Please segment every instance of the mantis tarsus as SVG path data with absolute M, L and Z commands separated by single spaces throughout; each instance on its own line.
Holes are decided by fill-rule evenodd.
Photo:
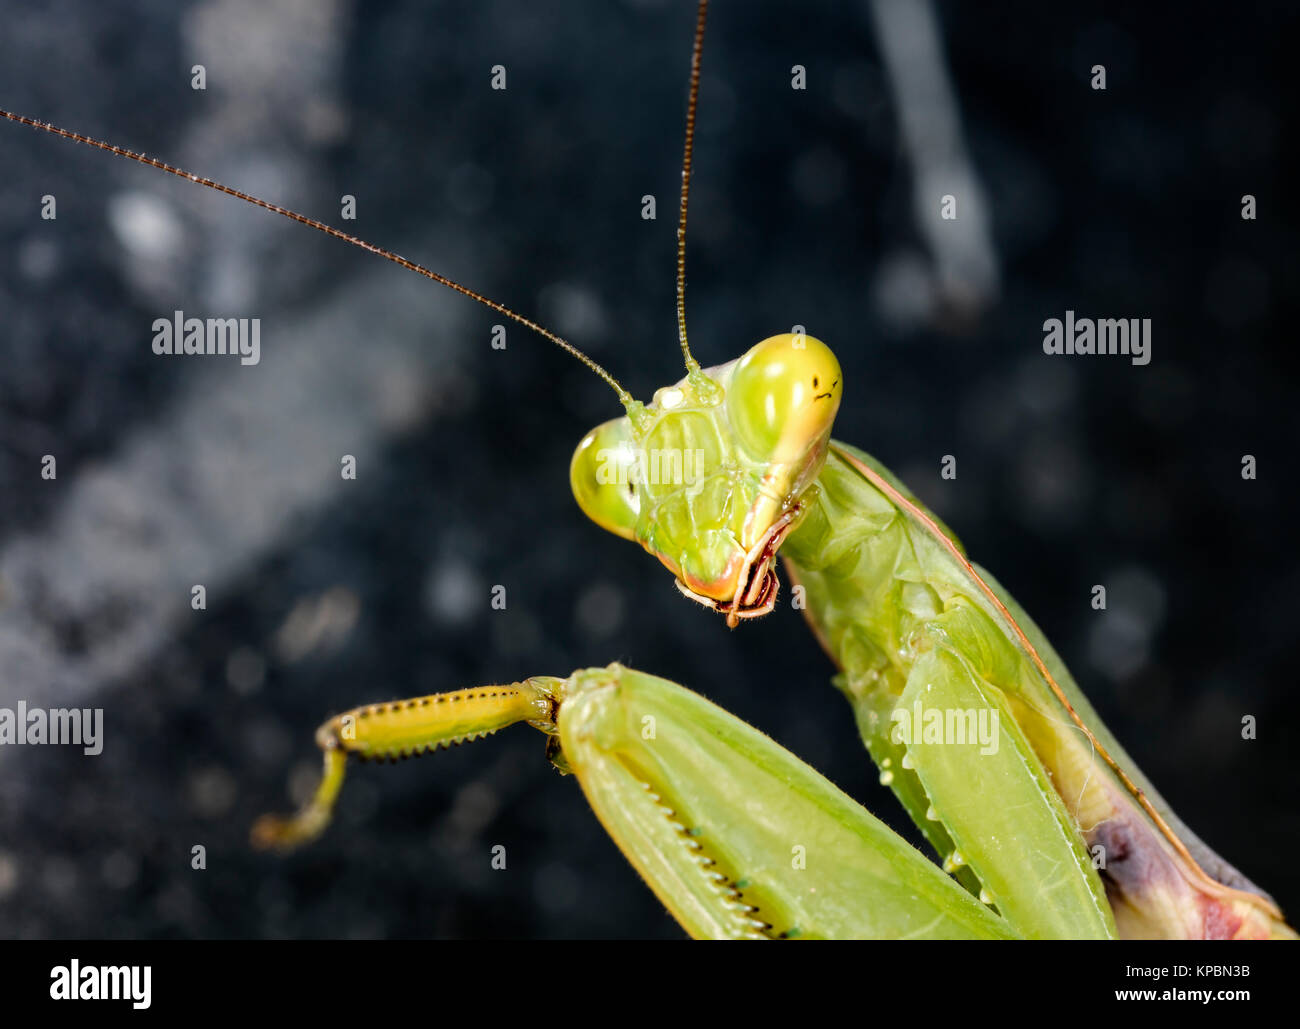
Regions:
M 813 595 L 821 588 L 830 589 L 831 587 L 817 581 L 819 569 L 817 555 L 826 553 L 827 547 L 811 547 L 806 543 L 800 547 L 799 543 L 803 536 L 809 534 L 817 527 L 815 523 L 807 523 L 799 527 L 804 533 L 792 537 L 787 545 L 787 553 L 796 552 L 803 555 L 803 559 L 796 558 L 801 567 L 800 575 L 804 580 L 803 584 Z M 983 625 L 976 626 L 958 624 L 950 628 L 954 638 L 959 638 L 962 632 L 970 632 L 972 645 L 964 649 L 959 646 L 956 650 L 969 656 L 979 649 L 978 644 L 982 634 L 987 632 L 987 626 Z M 898 498 L 889 496 L 888 490 L 893 487 L 891 481 L 878 470 L 869 465 L 870 473 L 877 477 L 872 487 L 878 495 L 884 497 L 898 508 Z M 893 765 L 886 765 L 886 774 L 894 773 L 896 783 L 900 783 L 906 778 L 902 758 L 898 753 L 892 755 L 875 753 L 882 762 L 890 761 Z M 863 460 L 850 452 L 845 451 L 833 456 L 833 460 L 839 462 L 845 481 L 850 482 L 858 481 L 853 478 L 853 461 Z M 971 617 L 996 617 L 996 611 L 990 612 L 987 605 L 995 607 L 996 593 L 991 589 L 987 594 L 975 595 L 966 598 L 978 606 L 987 604 L 982 614 L 977 612 Z M 915 595 L 907 598 L 914 612 L 920 610 L 927 604 L 933 605 L 937 599 L 928 595 L 924 589 L 918 589 Z M 773 344 L 774 347 L 794 347 L 805 352 L 811 344 L 815 350 L 818 345 L 814 340 L 806 340 L 795 338 L 782 338 L 778 343 Z M 938 790 L 949 790 L 953 788 L 951 781 L 945 788 L 937 785 L 944 771 L 938 768 L 926 768 L 922 761 L 920 770 L 923 780 L 927 774 L 934 776 L 936 784 L 932 788 Z M 751 606 L 761 608 L 770 596 L 760 580 Z M 924 818 L 928 808 L 915 806 L 920 802 L 913 796 L 912 813 L 921 822 L 923 829 L 932 820 Z M 710 386 L 703 380 L 693 377 L 684 384 L 685 389 L 693 388 L 702 393 L 709 392 Z M 990 899 L 1002 908 L 1012 899 L 1003 891 L 993 891 Z M 608 524 L 613 523 L 617 527 L 618 519 L 616 515 L 611 515 L 598 499 L 593 503 L 606 516 L 603 520 Z M 725 603 L 733 598 L 734 591 L 714 589 L 714 599 Z M 943 551 L 941 547 L 933 558 L 938 561 L 949 562 L 956 559 L 952 553 Z M 806 434 L 807 438 L 815 442 L 824 442 L 823 427 L 818 427 L 817 431 Z M 957 820 L 957 816 L 945 811 L 939 813 L 939 820 L 944 824 Z M 870 668 L 873 657 L 871 653 L 866 652 L 861 655 L 862 661 L 860 669 Z M 859 714 L 865 725 L 869 720 L 871 711 L 859 708 Z M 701 585 L 700 576 L 695 575 L 694 582 L 697 592 L 706 592 Z M 823 623 L 823 631 L 832 635 L 839 631 L 833 624 L 829 628 Z M 709 403 L 711 398 L 690 397 L 689 401 Z M 944 798 L 940 796 L 931 796 L 937 806 L 942 806 Z M 860 468 L 856 472 L 865 480 L 869 473 Z M 864 651 L 868 651 L 872 641 L 868 640 L 861 644 Z M 985 654 L 984 656 L 996 661 L 1002 659 L 996 654 Z M 1026 717 L 1023 711 L 1016 716 L 1032 722 L 1033 715 Z M 1083 883 L 1088 882 L 1087 876 L 1082 871 L 1078 882 Z M 683 578 L 690 580 L 691 576 L 680 569 L 676 569 Z M 1010 716 L 1014 713 L 1004 709 L 1010 723 L 1017 719 Z M 970 848 L 966 848 L 967 852 L 963 855 L 968 862 L 971 857 Z M 1086 740 L 1090 751 L 1096 741 Z M 809 511 L 800 511 L 800 517 L 808 517 Z M 863 497 L 855 498 L 854 504 L 861 504 Z M 816 511 L 810 503 L 811 514 L 815 519 Z M 825 422 L 824 430 L 829 431 L 829 421 Z M 877 745 L 882 748 L 886 745 L 877 739 Z M 952 858 L 951 847 L 949 847 L 947 857 Z M 813 609 L 817 610 L 818 604 L 814 600 Z M 823 368 L 828 369 L 833 366 L 826 364 Z M 837 404 L 838 396 L 831 398 Z M 801 450 L 806 451 L 808 447 L 804 446 Z M 888 719 L 881 720 L 887 725 Z M 1033 898 L 1031 894 L 1029 899 L 1032 904 Z M 537 721 L 545 721 L 542 719 L 530 719 Z M 857 686 L 861 683 L 855 683 L 850 686 Z M 824 619 L 823 621 L 832 621 L 834 619 Z M 563 760 L 559 754 L 556 759 Z M 1076 739 L 1072 733 L 1070 739 Z M 959 613 L 971 614 L 969 611 Z M 948 598 L 937 598 L 942 601 Z M 790 489 L 782 492 L 792 492 Z M 1048 810 L 1047 815 L 1053 815 Z M 804 346 L 797 346 L 800 342 Z M 824 453 L 818 457 L 825 457 Z M 901 626 L 902 622 L 895 622 Z M 952 581 L 949 575 L 948 582 Z M 790 528 L 794 527 L 792 522 Z M 1050 816 L 1047 821 L 1051 821 Z

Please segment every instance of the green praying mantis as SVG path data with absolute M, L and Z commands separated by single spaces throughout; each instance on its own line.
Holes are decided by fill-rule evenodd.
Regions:
M 575 451 L 569 478 L 579 506 L 598 526 L 640 545 L 666 565 L 683 595 L 722 614 L 730 627 L 770 612 L 779 598 L 778 555 L 816 635 L 840 672 L 834 682 L 848 699 L 870 757 L 943 863 L 936 865 L 802 761 L 756 730 L 678 684 L 618 665 L 361 707 L 331 719 L 317 732 L 325 771 L 314 799 L 292 818 L 265 817 L 253 829 L 257 845 L 285 849 L 306 843 L 326 828 L 349 760 L 403 757 L 479 738 L 521 721 L 545 733 L 550 763 L 575 777 L 597 817 L 663 904 L 692 936 L 711 938 L 926 938 L 1293 937 L 1276 906 L 1183 826 L 1108 732 L 1038 628 L 987 572 L 971 563 L 949 529 L 872 457 L 830 437 L 847 383 L 829 346 L 801 332 L 771 336 L 726 365 L 702 369 L 687 344 L 684 308 L 684 248 L 694 123 L 707 3 L 701 0 L 693 49 L 678 238 L 677 316 L 687 375 L 641 404 L 601 367 L 553 332 L 464 286 L 312 219 L 118 147 L 4 112 L 5 117 L 178 174 L 371 250 L 516 320 L 573 354 L 611 385 L 626 413 L 588 433 Z

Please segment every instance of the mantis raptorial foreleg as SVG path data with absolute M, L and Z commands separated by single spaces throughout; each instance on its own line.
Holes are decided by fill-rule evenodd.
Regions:
M 995 903 L 1012 924 L 1033 928 L 1033 934 L 1054 938 L 1108 938 L 1116 935 L 1115 922 L 1103 888 L 1075 823 L 1015 719 L 1004 695 L 977 675 L 963 655 L 942 645 L 924 654 L 913 667 L 898 705 L 894 731 L 906 742 L 906 766 L 914 770 L 931 801 L 930 816 L 940 821 L 958 848 L 946 857 L 945 868 L 967 863 L 978 875 L 985 899 Z
M 845 444 L 835 442 L 805 519 L 783 550 L 793 576 L 805 591 L 810 623 L 843 672 L 837 681 L 851 701 L 868 748 L 916 823 L 928 829 L 930 809 L 941 819 L 942 831 L 929 833 L 940 854 L 949 854 L 955 836 L 963 855 L 981 851 L 979 877 L 988 885 L 1000 880 L 1018 884 L 1017 902 L 1036 908 L 1035 896 L 1057 892 L 1047 877 L 1026 881 L 1024 872 L 1040 852 L 1005 847 L 1007 826 L 998 827 L 998 807 L 982 808 L 974 786 L 991 766 L 956 747 L 942 752 L 945 780 L 928 782 L 912 754 L 905 767 L 890 736 L 892 713 L 914 701 L 931 677 L 920 670 L 940 650 L 959 658 L 982 696 L 997 701 L 1005 725 L 1026 742 L 1024 766 L 1033 781 L 1050 782 L 1082 843 L 1106 873 L 1108 899 L 1121 935 L 1186 938 L 1294 938 L 1272 901 L 1187 831 L 1114 740 L 1033 623 L 988 573 L 969 562 L 952 534 L 873 458 Z M 1032 830 L 1017 817 L 1028 841 L 1046 841 L 1053 835 L 1049 821 Z M 1070 861 L 1091 881 L 1078 849 Z M 969 810 L 974 815 L 962 830 L 958 814 Z M 1070 914 L 1050 932 L 1069 931 Z M 1082 885 L 1077 877 L 1068 878 L 1071 891 Z
M 316 735 L 325 753 L 325 774 L 316 795 L 294 818 L 263 818 L 254 828 L 255 843 L 286 849 L 317 836 L 327 825 L 349 758 L 399 758 L 479 737 L 523 720 L 552 736 L 548 751 L 557 767 L 574 774 L 605 828 L 669 910 L 692 935 L 705 938 L 916 937 L 1010 938 L 1019 935 L 1013 926 L 975 898 L 833 784 L 757 730 L 677 684 L 617 665 L 576 672 L 566 679 L 537 677 L 520 682 L 362 707 L 329 720 Z

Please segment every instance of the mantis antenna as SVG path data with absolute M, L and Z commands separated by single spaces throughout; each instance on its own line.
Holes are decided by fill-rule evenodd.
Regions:
M 470 298 L 530 329 L 554 343 L 587 366 L 613 388 L 625 408 L 635 404 L 634 399 L 609 372 L 575 346 L 532 320 L 477 292 L 391 251 L 370 243 L 327 224 L 205 177 L 199 176 L 154 158 L 52 124 L 0 109 L 1 117 L 143 164 L 220 192 L 295 221 L 381 257 Z M 685 211 L 685 200 L 683 196 L 683 220 Z M 695 99 L 692 94 L 692 113 Z
M 693 142 L 703 46 L 703 38 L 706 25 L 708 0 L 699 0 L 692 58 L 685 136 L 677 245 L 677 316 L 679 340 L 688 372 L 693 374 L 699 372 L 700 366 L 691 353 L 687 340 L 685 313 L 685 253 L 687 217 L 693 148 Z

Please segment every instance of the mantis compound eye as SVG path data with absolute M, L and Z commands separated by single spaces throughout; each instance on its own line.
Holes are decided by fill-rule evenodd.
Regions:
M 828 435 L 842 398 L 842 374 L 838 360 L 826 344 L 805 334 L 784 334 L 767 338 L 750 349 L 737 364 L 727 390 L 728 415 L 741 445 L 754 460 L 782 464 L 796 464 Z
M 634 539 L 637 520 L 640 512 L 640 498 L 636 485 L 637 452 L 628 418 L 618 418 L 602 424 L 587 434 L 576 448 L 570 467 L 570 482 L 573 493 L 582 511 L 599 526 L 625 539 Z

